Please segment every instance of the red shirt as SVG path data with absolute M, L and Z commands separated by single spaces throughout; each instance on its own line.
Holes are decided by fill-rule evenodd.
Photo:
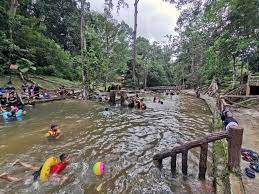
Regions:
M 64 162 L 59 162 L 59 163 L 51 167 L 50 172 L 52 174 L 58 174 L 63 170 L 64 170 L 67 164 L 63 163 Z

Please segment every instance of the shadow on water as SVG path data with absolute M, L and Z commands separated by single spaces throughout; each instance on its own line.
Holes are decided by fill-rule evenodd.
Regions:
M 151 158 L 155 153 L 193 139 L 201 137 L 209 133 L 211 125 L 211 117 L 209 109 L 202 100 L 187 96 L 173 96 L 164 99 L 164 104 L 153 103 L 151 97 L 146 97 L 147 107 L 150 107 L 145 111 L 131 109 L 111 108 L 112 116 L 104 118 L 99 113 L 104 110 L 104 105 L 94 102 L 65 101 L 39 105 L 34 109 L 29 110 L 28 116 L 20 122 L 1 123 L 0 130 L 0 173 L 6 172 L 19 177 L 29 176 L 32 172 L 26 172 L 20 167 L 11 167 L 11 163 L 16 159 L 39 166 L 51 155 L 57 156 L 64 152 L 69 153 L 72 158 L 72 164 L 67 167 L 63 173 L 73 172 L 73 177 L 64 186 L 54 186 L 48 183 L 43 185 L 38 183 L 27 185 L 8 183 L 0 180 L 0 192 L 23 193 L 97 193 L 96 188 L 102 183 L 101 192 L 107 193 L 212 193 L 210 183 L 197 181 L 198 171 L 199 149 L 192 150 L 189 155 L 189 175 L 185 179 L 180 172 L 180 155 L 178 163 L 178 176 L 173 179 L 170 173 L 169 159 L 164 160 L 164 167 L 161 172 L 155 168 Z M 51 123 L 58 123 L 64 134 L 64 138 L 54 143 L 50 143 L 45 140 L 44 135 L 48 130 Z M 95 177 L 92 172 L 92 165 L 98 161 L 103 161 L 106 165 L 106 174 L 102 177 Z M 211 180 L 211 170 L 209 169 L 207 180 Z M 209 164 L 211 159 L 209 156 Z

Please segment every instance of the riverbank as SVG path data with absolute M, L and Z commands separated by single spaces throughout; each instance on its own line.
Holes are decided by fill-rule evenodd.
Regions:
M 111 117 L 106 117 L 101 114 L 108 105 L 93 101 L 81 101 L 69 100 L 43 104 L 29 110 L 26 118 L 19 122 L 11 122 L 1 125 L 0 144 L 0 173 L 7 172 L 18 177 L 30 176 L 32 172 L 25 172 L 18 166 L 10 168 L 11 164 L 17 159 L 31 164 L 40 165 L 50 156 L 57 156 L 65 151 L 74 159 L 66 172 L 73 173 L 74 178 L 64 186 L 57 186 L 38 184 L 38 188 L 28 185 L 13 185 L 0 180 L 0 193 L 54 193 L 82 193 L 86 192 L 97 193 L 96 188 L 102 184 L 101 193 L 140 193 L 152 191 L 156 193 L 191 193 L 196 194 L 209 193 L 211 180 L 211 168 L 208 168 L 207 181 L 202 182 L 196 179 L 198 175 L 199 149 L 193 149 L 188 153 L 191 158 L 188 162 L 189 167 L 187 179 L 181 175 L 181 169 L 177 168 L 179 175 L 173 179 L 170 172 L 170 163 L 166 161 L 162 173 L 154 166 L 152 158 L 154 154 L 171 147 L 209 134 L 210 123 L 206 122 L 211 119 L 210 111 L 203 101 L 192 97 L 183 95 L 165 96 L 163 100 L 164 104 L 153 103 L 153 95 L 146 95 L 145 99 L 148 109 L 144 111 L 137 109 L 110 107 Z M 64 138 L 56 142 L 48 142 L 43 136 L 49 129 L 51 123 L 57 123 L 64 134 Z M 94 177 L 92 170 L 93 163 L 101 161 L 106 164 L 107 171 L 103 177 Z M 177 165 L 181 165 L 180 156 Z M 208 160 L 208 166 L 211 166 L 211 160 Z
M 246 108 L 239 108 L 234 111 L 234 113 L 242 128 L 244 128 L 243 143 L 243 147 L 246 148 L 251 149 L 257 152 L 259 151 L 259 122 L 259 113 L 258 108 L 244 109 Z M 241 160 L 241 164 L 242 178 L 245 189 L 247 194 L 253 194 L 258 193 L 259 189 L 259 175 L 257 172 L 255 179 L 251 179 L 247 177 L 244 173 L 244 169 L 249 166 L 249 163 L 243 160 Z
M 51 76 L 30 76 L 29 79 L 37 83 L 42 87 L 49 90 L 56 90 L 60 88 L 61 86 L 65 86 L 65 88 L 79 88 L 80 84 L 80 83 L 76 81 L 72 81 L 64 79 Z M 20 89 L 22 84 L 23 84 L 21 79 L 17 76 L 12 75 L 12 78 L 11 78 L 13 86 L 18 89 Z M 10 76 L 9 75 L 7 76 L 1 76 L 0 79 L 0 87 L 4 87 L 7 86 L 7 82 L 10 80 Z
M 248 188 L 244 187 L 244 183 L 241 178 L 239 174 L 229 172 L 227 169 L 227 142 L 226 140 L 222 140 L 214 143 L 212 147 L 213 153 L 213 164 L 215 180 L 214 179 L 214 184 L 216 188 L 216 192 L 220 194 L 222 193 L 226 193 L 239 194 L 246 193 L 247 189 Z M 207 95 L 205 95 L 201 94 L 200 98 L 204 100 L 209 107 L 212 113 L 213 117 L 213 131 L 217 132 L 222 130 L 222 123 L 220 117 L 220 113 L 217 106 L 217 99 L 214 98 Z M 195 91 L 193 90 L 184 90 L 183 92 L 184 94 L 196 96 Z M 242 165 L 242 161 L 241 164 L 241 169 L 243 169 Z M 244 138 L 243 142 L 246 141 Z M 250 194 L 250 192 L 247 192 L 248 193 Z M 251 194 L 254 193 L 253 191 Z

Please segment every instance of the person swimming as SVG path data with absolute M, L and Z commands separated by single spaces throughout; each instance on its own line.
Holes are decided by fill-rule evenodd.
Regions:
M 70 164 L 70 159 L 68 155 L 64 153 L 62 153 L 59 157 L 59 161 L 56 159 L 58 162 L 50 167 L 49 174 L 47 178 L 47 180 L 52 182 L 57 183 L 61 185 L 69 178 L 71 174 L 67 175 L 68 176 L 63 175 L 59 175 L 66 167 L 66 166 Z M 27 163 L 22 162 L 18 160 L 16 160 L 13 164 L 12 166 L 19 165 L 23 167 L 27 170 L 34 171 L 30 177 L 24 178 L 18 178 L 10 175 L 6 173 L 4 173 L 0 175 L 0 179 L 7 180 L 5 181 L 12 182 L 18 182 L 31 183 L 40 179 L 41 172 L 43 168 L 44 165 L 43 165 L 39 168 Z
M 63 135 L 58 126 L 59 125 L 53 124 L 51 124 L 51 130 L 48 131 L 45 135 L 46 138 L 47 136 L 48 140 L 55 140 L 60 139 Z
M 105 117 L 110 117 L 112 114 L 107 107 L 106 107 L 104 111 L 99 113 L 100 114 Z

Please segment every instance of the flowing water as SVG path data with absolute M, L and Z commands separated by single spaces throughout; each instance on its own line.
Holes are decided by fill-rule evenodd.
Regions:
M 211 115 L 209 109 L 203 101 L 189 96 L 165 96 L 164 104 L 153 103 L 151 97 L 146 96 L 145 99 L 148 109 L 144 111 L 117 107 L 110 107 L 112 115 L 108 117 L 104 117 L 100 114 L 106 105 L 96 102 L 62 101 L 37 105 L 35 109 L 28 110 L 28 115 L 22 121 L 8 122 L 0 121 L 0 174 L 6 172 L 13 176 L 27 178 L 33 173 L 25 170 L 21 167 L 11 165 L 16 159 L 39 166 L 50 156 L 57 156 L 64 152 L 71 156 L 73 162 L 61 174 L 72 173 L 72 177 L 63 185 L 59 186 L 48 183 L 42 184 L 37 182 L 27 185 L 20 183 L 9 183 L 0 179 L 0 193 L 94 193 L 209 193 L 208 184 L 197 180 L 198 172 L 199 149 L 194 149 L 189 153 L 188 168 L 188 177 L 183 177 L 180 171 L 180 156 L 178 156 L 177 168 L 178 174 L 176 178 L 172 178 L 170 171 L 170 159 L 164 160 L 163 170 L 159 171 L 154 165 L 152 159 L 154 154 L 184 142 L 198 138 L 210 133 L 211 123 Z M 57 123 L 64 134 L 64 138 L 55 142 L 48 142 L 43 135 L 49 130 L 50 123 Z M 96 177 L 92 171 L 93 164 L 98 161 L 103 161 L 106 165 L 106 174 L 101 177 Z M 211 182 L 211 170 L 209 169 L 207 181 Z M 95 190 L 99 185 L 100 191 Z M 209 165 L 211 160 L 209 156 Z

